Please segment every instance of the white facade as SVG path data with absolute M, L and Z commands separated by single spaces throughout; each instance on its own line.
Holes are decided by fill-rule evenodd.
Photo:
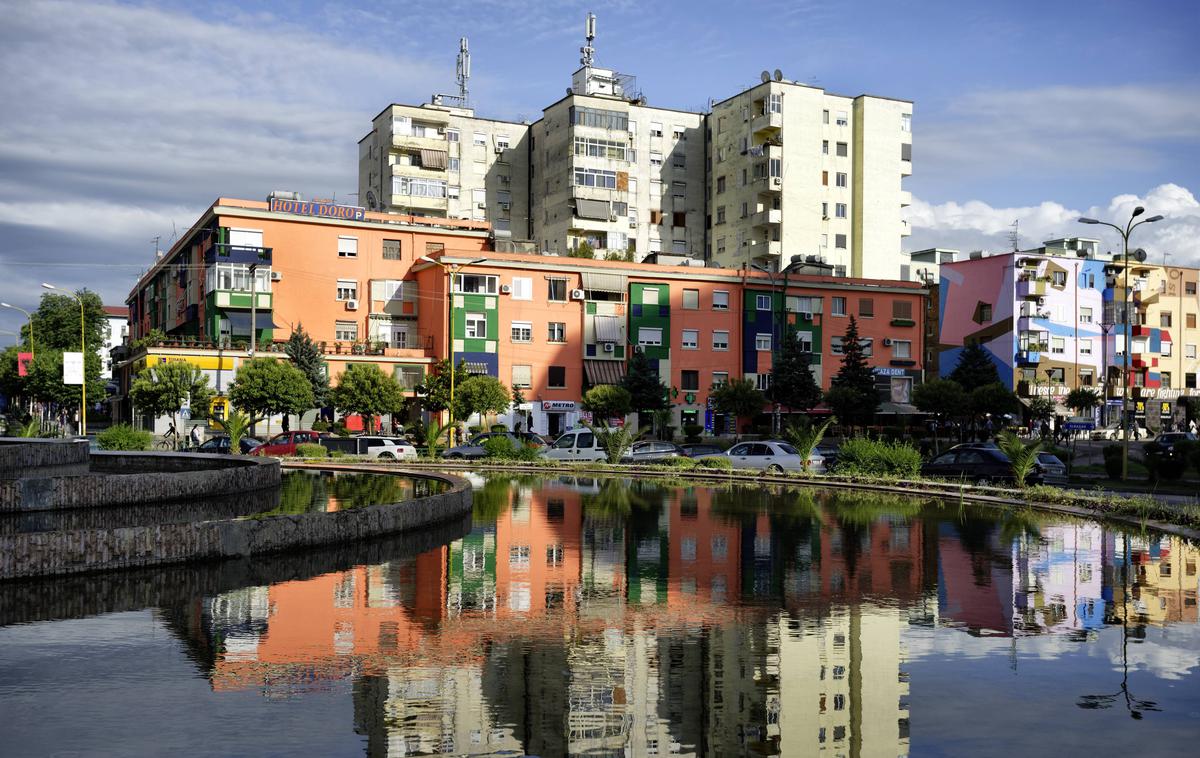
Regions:
M 101 360 L 101 379 L 108 380 L 113 379 L 113 361 L 111 353 L 115 347 L 125 344 L 128 337 L 128 316 L 106 313 L 106 319 L 108 326 L 108 333 L 103 345 L 96 348 Z

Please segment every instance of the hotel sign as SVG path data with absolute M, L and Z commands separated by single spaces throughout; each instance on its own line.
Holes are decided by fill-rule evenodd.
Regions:
M 365 220 L 365 208 L 358 206 L 339 205 L 334 203 L 288 200 L 273 198 L 270 201 L 270 211 L 335 219 L 360 221 Z

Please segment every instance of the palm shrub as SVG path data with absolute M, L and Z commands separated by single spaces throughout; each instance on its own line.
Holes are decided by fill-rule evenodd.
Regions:
M 230 439 L 230 454 L 236 454 L 240 453 L 240 441 L 249 431 L 254 424 L 261 420 L 255 418 L 236 409 L 231 409 L 225 419 L 214 419 L 214 424 L 227 434 Z
M 626 452 L 635 440 L 635 436 L 626 426 L 610 427 L 606 424 L 602 423 L 597 425 L 587 425 L 588 429 L 595 435 L 606 454 L 608 463 L 613 464 L 619 463 L 622 455 Z
M 785 438 L 796 448 L 801 458 L 803 469 L 808 472 L 810 458 L 814 450 L 821 442 L 829 426 L 835 422 L 836 418 L 832 416 L 818 427 L 811 424 L 804 426 L 789 426 L 784 433 Z
M 436 459 L 443 446 L 442 442 L 443 438 L 447 437 L 451 426 L 451 422 L 441 423 L 435 420 L 431 420 L 425 427 L 424 434 L 427 453 L 427 458 Z
M 1120 480 L 1122 475 L 1123 449 L 1122 445 L 1106 445 L 1103 449 L 1104 469 L 1109 480 Z
M 147 431 L 136 429 L 126 424 L 119 424 L 110 427 L 99 434 L 96 439 L 101 450 L 144 451 L 149 449 L 153 438 L 152 434 Z
M 1012 430 L 1006 430 L 999 436 L 999 446 L 1001 450 L 1009 459 L 1017 487 L 1025 488 L 1029 475 L 1035 470 L 1037 462 L 1037 456 L 1041 449 L 1041 442 L 1036 441 L 1026 445 Z
M 329 450 L 325 447 L 317 443 L 301 443 L 296 446 L 296 453 L 298 457 L 307 458 L 323 458 L 329 456 Z
M 919 451 L 908 442 L 892 442 L 862 437 L 855 437 L 844 442 L 838 450 L 837 469 L 839 474 L 879 476 L 894 476 L 904 478 L 915 478 L 919 473 L 922 460 Z

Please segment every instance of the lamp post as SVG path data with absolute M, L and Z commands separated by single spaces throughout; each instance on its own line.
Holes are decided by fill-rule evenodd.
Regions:
M 1124 272 L 1122 322 L 1125 344 L 1122 379 L 1122 414 L 1121 418 L 1123 438 L 1122 465 L 1122 480 L 1126 480 L 1128 476 L 1129 447 L 1131 432 L 1129 414 L 1129 402 L 1131 333 L 1128 309 L 1130 296 L 1129 285 L 1129 238 L 1132 231 L 1141 224 L 1157 222 L 1163 219 L 1163 215 L 1155 215 L 1137 222 L 1133 220 L 1145 212 L 1144 206 L 1136 206 L 1133 211 L 1129 220 L 1124 227 L 1087 217 L 1080 217 L 1077 222 L 1092 225 L 1103 225 L 1114 229 L 1121 235 L 1123 243 L 1123 274 Z M 1139 260 L 1144 260 L 1144 252 L 1139 250 Z
M 43 282 L 41 286 L 46 289 L 65 293 L 75 299 L 80 304 L 81 324 L 81 355 L 84 365 L 84 376 L 81 385 L 80 436 L 87 436 L 86 415 L 86 360 L 85 313 L 83 299 L 75 292 Z
M 1107 428 L 1108 381 L 1108 370 L 1107 337 L 1115 325 L 1111 320 L 1105 318 L 1098 324 L 1102 332 L 1102 346 L 1101 387 L 1101 428 Z
M 446 264 L 436 259 L 422 255 L 420 260 L 437 265 L 446 271 L 447 281 L 446 295 L 447 307 L 447 337 L 448 353 L 450 361 L 450 393 L 448 413 L 449 424 L 448 441 L 450 447 L 455 445 L 454 402 L 455 380 L 456 368 L 454 358 L 454 335 L 453 277 L 462 270 L 470 266 L 485 262 L 487 258 L 478 258 L 461 264 L 455 263 Z
M 29 328 L 30 346 L 30 350 L 31 356 L 35 356 L 36 350 L 34 331 L 34 326 L 31 313 L 17 306 L 4 302 L 0 302 L 0 307 L 13 309 L 23 313 L 26 317 Z

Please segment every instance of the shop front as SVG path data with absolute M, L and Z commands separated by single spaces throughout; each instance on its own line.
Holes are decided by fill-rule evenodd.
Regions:
M 549 400 L 545 400 L 532 403 L 532 431 L 555 439 L 564 432 L 577 426 L 580 422 L 580 413 L 577 401 Z

